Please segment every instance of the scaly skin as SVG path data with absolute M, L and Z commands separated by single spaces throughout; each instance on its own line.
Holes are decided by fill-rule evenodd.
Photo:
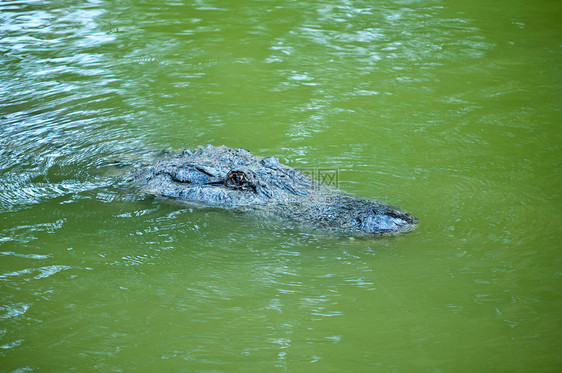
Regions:
M 175 154 L 149 165 L 139 167 L 131 173 L 129 180 L 149 195 L 173 198 L 186 202 L 226 208 L 235 208 L 284 219 L 295 225 L 350 236 L 371 236 L 391 234 L 410 231 L 416 228 L 418 222 L 416 218 L 391 206 L 375 201 L 358 197 L 321 185 L 298 171 L 282 164 L 274 157 L 258 157 L 243 149 L 233 149 L 223 146 L 216 147 L 208 146 L 194 150 L 185 150 L 180 154 Z

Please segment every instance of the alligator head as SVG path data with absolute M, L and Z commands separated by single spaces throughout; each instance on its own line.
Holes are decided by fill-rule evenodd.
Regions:
M 417 224 L 417 218 L 382 203 L 350 195 L 334 189 L 321 185 L 293 168 L 283 165 L 274 157 L 258 157 L 243 149 L 234 149 L 223 146 L 215 147 L 209 145 L 195 150 L 185 150 L 181 153 L 139 168 L 133 172 L 131 179 L 147 193 L 152 195 L 173 198 L 183 201 L 227 208 L 241 208 L 275 216 L 316 229 L 357 236 L 366 235 L 389 234 L 413 230 Z

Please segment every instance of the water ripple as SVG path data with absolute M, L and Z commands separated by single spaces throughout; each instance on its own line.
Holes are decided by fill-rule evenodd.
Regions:
M 29 268 L 11 272 L 0 274 L 0 280 L 6 280 L 13 281 L 13 278 L 21 278 L 25 281 L 35 280 L 49 277 L 56 274 L 62 271 L 67 270 L 71 268 L 70 266 L 60 265 L 53 265 L 49 266 L 35 268 Z
M 58 1 L 54 2 L 5 2 L 0 5 L 0 31 L 4 37 L 0 40 L 0 62 L 2 66 L 0 92 L 3 98 L 0 105 L 0 212 L 9 211 L 64 195 L 79 193 L 111 185 L 111 180 L 102 176 L 101 169 L 104 165 L 126 157 L 140 148 L 142 136 L 133 133 L 123 124 L 131 120 L 131 112 L 116 110 L 116 104 L 124 101 L 121 82 L 107 57 L 99 48 L 115 41 L 115 33 L 99 21 L 105 10 L 89 2 Z M 139 114 L 133 114 L 136 122 Z
M 30 306 L 29 304 L 21 303 L 15 303 L 17 304 L 8 305 L 4 305 L 0 306 L 0 312 L 4 313 L 0 315 L 0 319 L 8 319 L 15 318 L 26 313 Z
M 29 259 L 39 259 L 39 260 L 51 258 L 53 256 L 50 254 L 46 255 L 34 254 L 27 254 L 12 252 L 0 252 L 0 255 L 5 256 L 11 256 Z

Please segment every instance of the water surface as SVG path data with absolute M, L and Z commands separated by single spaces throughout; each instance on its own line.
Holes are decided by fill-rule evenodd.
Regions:
M 562 366 L 559 344 L 561 330 L 560 187 L 562 56 L 561 4 L 555 1 L 328 1 L 86 1 L 2 1 L 0 12 L 0 371 L 123 371 L 390 372 L 559 371 Z M 276 155 L 284 163 L 303 170 L 336 170 L 341 190 L 398 205 L 420 218 L 417 231 L 392 238 L 360 240 L 332 237 L 214 209 L 202 209 L 147 197 L 119 186 L 120 163 L 151 159 L 155 151 L 195 147 L 210 144 L 245 148 L 260 156 Z

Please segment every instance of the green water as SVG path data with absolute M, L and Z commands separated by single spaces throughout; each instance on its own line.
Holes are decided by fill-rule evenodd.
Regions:
M 561 177 L 562 4 L 558 1 L 417 1 L 413 0 L 355 1 L 58 1 L 6 1 L 0 3 L 0 372 L 54 371 L 59 372 L 188 372 L 558 372 L 562 367 L 560 341 L 562 318 L 560 239 Z M 274 155 L 293 168 L 336 170 L 341 190 L 398 205 L 421 219 L 419 229 L 404 236 L 366 240 L 329 237 L 215 209 L 200 209 L 145 197 L 119 187 L 110 162 L 149 159 L 152 150 L 196 147 L 208 144 L 245 148 L 260 156 Z

